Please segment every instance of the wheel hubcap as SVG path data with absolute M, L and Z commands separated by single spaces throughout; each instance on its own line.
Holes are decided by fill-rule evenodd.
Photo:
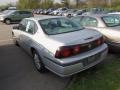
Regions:
M 36 53 L 34 56 L 34 61 L 37 68 L 38 69 L 42 68 L 41 67 L 40 60 L 39 61 L 39 57 Z

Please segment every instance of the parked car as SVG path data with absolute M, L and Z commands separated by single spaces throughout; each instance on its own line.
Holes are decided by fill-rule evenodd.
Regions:
M 8 10 L 17 10 L 17 8 L 15 7 L 8 7 Z
M 94 30 L 92 30 L 86 29 L 75 23 L 68 18 L 67 17 L 51 16 L 44 16 L 40 17 L 28 18 L 22 20 L 18 26 L 14 26 L 12 32 L 12 34 L 16 44 L 19 45 L 25 49 L 29 54 L 33 56 L 33 60 L 36 68 L 37 68 L 38 71 L 43 72 L 45 69 L 46 68 L 60 76 L 65 77 L 65 76 L 69 76 L 89 68 L 99 63 L 104 59 L 107 54 L 107 45 L 104 43 L 102 35 L 98 32 Z
M 59 8 L 53 11 L 53 15 L 56 15 L 60 12 L 67 10 L 67 8 L 65 7 L 61 8 Z
M 70 9 L 62 15 L 67 16 L 68 16 L 68 17 L 73 15 L 74 13 L 78 11 L 79 10 L 74 9 Z
M 49 8 L 46 13 L 46 15 L 50 15 L 51 13 L 52 12 L 56 9 L 54 8 Z
M 87 11 L 84 9 L 83 10 L 79 10 L 72 14 L 71 16 L 77 16 L 81 15 Z
M 11 24 L 13 22 L 19 22 L 24 18 L 33 17 L 34 16 L 32 12 L 23 10 L 7 10 L 3 12 L 0 14 L 0 21 L 6 23 L 7 24 Z
M 72 20 L 87 28 L 95 29 L 96 30 L 103 34 L 107 44 L 109 45 L 111 49 L 113 48 L 116 52 L 116 50 L 119 51 L 120 49 L 120 17 L 117 15 L 111 15 L 105 14 L 107 15 L 84 15 L 76 17 L 73 17 Z

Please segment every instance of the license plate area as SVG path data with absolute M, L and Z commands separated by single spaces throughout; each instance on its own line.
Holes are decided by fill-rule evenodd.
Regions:
M 101 57 L 101 53 L 94 55 L 87 58 L 84 62 L 84 66 L 86 66 L 100 59 Z

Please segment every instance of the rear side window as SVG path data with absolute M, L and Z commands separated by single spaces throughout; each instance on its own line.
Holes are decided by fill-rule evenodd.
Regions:
M 103 20 L 108 27 L 120 26 L 120 20 L 119 16 L 114 16 L 116 15 L 112 16 L 106 16 L 102 17 Z
M 28 22 L 26 28 L 26 32 L 30 33 L 31 34 L 37 33 L 36 32 L 38 28 L 37 27 L 37 26 L 35 22 L 31 20 L 28 20 Z
M 24 19 L 20 22 L 19 27 L 19 29 L 22 31 L 26 31 L 27 21 L 28 20 Z
M 38 29 L 37 25 L 34 21 L 25 19 L 24 19 L 20 22 L 19 27 L 19 29 L 22 31 L 32 34 L 36 33 Z
M 91 17 L 84 17 L 81 22 L 81 25 L 84 26 L 88 26 L 97 27 L 98 25 L 98 23 L 96 19 Z

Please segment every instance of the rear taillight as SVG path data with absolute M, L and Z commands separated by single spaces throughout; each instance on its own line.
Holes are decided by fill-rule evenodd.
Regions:
M 97 46 L 101 44 L 103 42 L 99 39 L 97 40 L 96 41 Z
M 75 45 L 67 46 L 63 46 L 58 49 L 55 54 L 55 57 L 58 58 L 64 58 L 79 54 L 83 52 L 88 51 L 97 47 L 103 44 L 104 42 L 104 41 L 103 37 L 100 38 L 94 41 L 88 43 Z
M 71 56 L 71 49 L 68 47 L 61 47 L 60 49 L 56 51 L 55 57 L 58 58 L 63 58 Z
M 64 58 L 72 56 L 80 53 L 80 45 L 74 45 L 72 46 L 64 46 L 60 48 L 60 49 L 56 51 L 55 57 L 58 58 Z
M 104 40 L 102 36 L 101 39 L 100 37 L 97 41 L 96 39 L 96 45 L 98 46 L 104 43 Z
M 81 47 L 80 49 L 80 45 L 77 45 L 72 48 L 72 52 L 73 54 L 77 54 L 80 53 Z

